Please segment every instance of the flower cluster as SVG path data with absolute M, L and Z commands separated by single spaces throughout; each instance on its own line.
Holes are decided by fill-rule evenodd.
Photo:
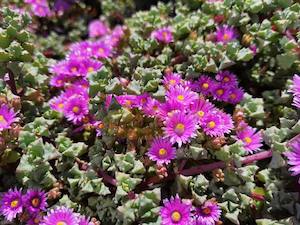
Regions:
M 162 225 L 184 225 L 188 224 L 197 225 L 215 225 L 219 221 L 221 214 L 221 210 L 215 201 L 211 200 L 205 201 L 201 206 L 197 207 L 192 205 L 190 201 L 185 202 L 178 197 L 180 196 L 171 197 L 169 200 L 164 200 L 164 204 L 160 211 L 160 214 L 162 218 Z
M 25 222 L 29 225 L 38 225 L 36 224 L 49 225 L 65 224 L 72 225 L 92 225 L 86 217 L 74 212 L 70 209 L 65 207 L 59 207 L 52 209 L 48 211 L 47 215 L 43 216 L 43 215 L 47 208 L 47 197 L 45 192 L 41 190 L 37 189 L 28 189 L 25 194 L 22 194 L 22 190 L 15 188 L 9 190 L 0 197 L 0 214 L 4 216 L 7 221 L 12 221 L 18 217 L 20 221 Z
M 225 113 L 214 106 L 211 102 L 192 90 L 189 82 L 184 82 L 180 75 L 175 73 L 167 73 L 163 80 L 163 83 L 167 91 L 164 102 L 160 102 L 146 93 L 138 96 L 134 95 L 125 95 L 115 96 L 118 103 L 124 107 L 141 109 L 145 114 L 147 116 L 156 118 L 163 123 L 163 137 L 154 140 L 148 153 L 149 157 L 158 163 L 158 164 L 170 162 L 170 160 L 175 158 L 175 153 L 172 145 L 177 143 L 179 147 L 183 144 L 190 142 L 192 138 L 196 137 L 197 131 L 201 128 L 204 133 L 211 137 L 219 137 L 229 133 L 233 127 L 233 122 L 230 115 Z M 237 81 L 228 75 L 228 79 L 232 79 L 231 81 L 235 86 Z M 219 79 L 222 81 L 223 77 Z
M 298 75 L 294 75 L 293 80 L 293 84 L 291 88 L 291 92 L 292 92 L 294 97 L 293 100 L 293 105 L 297 107 L 298 108 L 300 108 L 300 76 Z
M 85 41 L 74 44 L 70 46 L 70 50 L 67 59 L 63 60 L 52 66 L 51 71 L 54 75 L 50 81 L 50 85 L 57 88 L 62 88 L 65 90 L 58 96 L 53 98 L 50 102 L 51 109 L 63 113 L 66 118 L 74 124 L 88 123 L 88 125 L 96 128 L 98 136 L 100 134 L 99 129 L 102 125 L 101 121 L 96 121 L 89 113 L 89 98 L 88 93 L 89 83 L 86 76 L 90 73 L 99 71 L 102 67 L 102 62 L 100 61 L 110 57 L 113 53 L 113 49 L 119 42 L 124 33 L 122 27 L 116 27 L 112 32 L 106 35 L 102 31 L 102 35 L 94 35 L 97 36 L 102 36 L 101 39 L 93 41 Z M 99 32 L 99 27 L 90 26 L 90 32 Z M 108 31 L 107 27 L 106 34 Z
M 193 90 L 199 92 L 203 95 L 208 97 L 212 96 L 215 100 L 227 102 L 232 104 L 236 104 L 240 102 L 243 98 L 244 94 L 244 90 L 238 87 L 238 83 L 236 75 L 232 73 L 229 71 L 221 71 L 215 75 L 215 80 L 210 77 L 206 75 L 201 75 L 198 80 L 194 82 L 192 86 Z
M 31 8 L 31 10 L 33 13 L 35 15 L 39 17 L 46 17 L 51 15 L 51 12 L 49 7 L 48 2 L 47 0 L 25 0 L 25 3 L 30 4 Z
M 10 109 L 7 104 L 4 104 L 0 105 L 0 132 L 4 130 L 9 129 L 12 124 L 13 123 L 17 121 L 16 114 L 13 109 Z
M 28 189 L 24 195 L 22 194 L 22 190 L 17 190 L 19 189 L 15 188 L 8 191 L 1 196 L 0 207 L 0 212 L 8 221 L 12 221 L 13 219 L 17 218 L 17 216 L 22 214 L 27 215 L 22 217 L 26 218 L 28 224 L 39 224 L 42 211 L 46 210 L 47 204 L 47 198 L 45 192 L 37 189 Z

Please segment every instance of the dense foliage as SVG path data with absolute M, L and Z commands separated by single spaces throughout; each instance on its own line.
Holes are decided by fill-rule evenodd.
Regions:
M 286 225 L 297 224 L 300 218 L 299 187 L 297 176 L 300 172 L 300 77 L 296 75 L 300 69 L 300 2 L 289 0 L 183 0 L 161 2 L 150 7 L 150 2 L 125 0 L 80 1 L 74 0 L 5 0 L 0 2 L 0 173 L 0 221 L 9 224 L 77 225 L 92 224 L 177 224 L 210 225 L 231 224 Z

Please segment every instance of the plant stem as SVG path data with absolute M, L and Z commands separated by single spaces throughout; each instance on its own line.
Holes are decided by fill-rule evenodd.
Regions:
M 117 186 L 117 184 L 116 180 L 112 177 L 105 173 L 105 171 L 101 170 L 99 170 L 98 173 L 99 176 L 103 178 L 103 182 L 106 183 L 110 184 L 114 186 Z
M 180 174 L 187 176 L 195 175 L 206 172 L 211 171 L 215 169 L 221 168 L 221 169 L 226 167 L 226 163 L 221 161 L 220 162 L 216 162 L 208 164 L 202 165 L 201 165 L 184 170 L 181 171 Z M 241 159 L 242 164 L 249 164 L 255 161 L 263 160 L 264 159 L 269 158 L 272 156 L 272 152 L 270 149 L 269 151 L 265 151 L 261 152 L 248 156 L 243 157 L 242 161 Z

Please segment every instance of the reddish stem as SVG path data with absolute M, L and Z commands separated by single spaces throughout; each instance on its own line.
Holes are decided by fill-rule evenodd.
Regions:
M 99 176 L 103 178 L 103 182 L 106 183 L 110 184 L 114 186 L 117 186 L 117 183 L 115 179 L 107 174 L 102 170 L 99 170 L 98 173 Z
M 221 168 L 225 168 L 226 167 L 226 163 L 221 161 L 217 162 L 216 162 L 209 164 L 201 165 L 184 170 L 181 171 L 181 174 L 187 176 L 195 175 L 206 172 L 211 171 L 215 169 Z M 265 151 L 254 154 L 249 156 L 243 157 L 242 162 L 242 164 L 249 164 L 255 161 L 262 160 L 268 158 L 269 158 L 272 156 L 272 152 L 270 149 L 269 151 Z

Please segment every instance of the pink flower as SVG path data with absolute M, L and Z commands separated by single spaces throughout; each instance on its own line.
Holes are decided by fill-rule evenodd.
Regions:
M 74 123 L 75 124 L 77 124 L 83 120 L 88 113 L 89 111 L 88 107 L 88 103 L 87 99 L 80 96 L 76 97 L 75 96 L 68 99 L 64 107 L 64 114 L 68 120 Z
M 224 134 L 227 134 L 231 132 L 231 129 L 233 129 L 233 122 L 230 115 L 227 114 L 219 110 L 216 109 L 202 118 L 201 126 L 204 131 L 204 133 L 208 135 L 213 137 L 220 136 L 224 136 Z
M 159 42 L 166 44 L 168 44 L 174 41 L 173 35 L 172 32 L 171 27 L 164 27 L 159 29 L 158 29 L 154 31 L 151 33 L 151 37 L 155 39 Z
M 16 114 L 13 109 L 10 109 L 6 104 L 2 104 L 1 106 L 0 104 L 0 132 L 2 131 L 10 128 L 12 124 L 13 123 L 17 121 Z
M 198 94 L 190 90 L 189 88 L 178 85 L 174 87 L 172 87 L 167 91 L 166 96 L 167 101 L 173 101 L 183 105 L 188 106 L 194 101 L 198 99 Z
M 201 75 L 198 80 L 198 81 L 195 82 L 194 87 L 195 91 L 199 92 L 204 95 L 206 96 L 211 94 L 212 91 L 214 86 L 215 86 L 215 82 L 209 77 L 206 75 Z
M 237 38 L 237 36 L 234 28 L 227 25 L 225 25 L 217 28 L 216 33 L 216 40 L 221 43 L 226 44 Z
M 243 142 L 244 146 L 243 146 L 246 151 L 246 152 L 251 154 L 261 149 L 259 148 L 262 147 L 262 137 L 261 132 L 257 132 L 257 130 L 245 124 L 241 130 L 237 131 L 237 134 L 235 138 L 236 140 L 240 140 Z
M 149 150 L 147 154 L 151 160 L 156 161 L 156 163 L 160 165 L 165 163 L 166 164 L 170 163 L 171 160 L 175 158 L 176 154 L 176 150 L 168 140 L 161 138 L 157 138 L 155 139 L 154 139 Z
M 89 37 L 92 38 L 97 37 L 101 37 L 105 35 L 109 32 L 109 29 L 102 21 L 98 20 L 94 20 L 90 22 L 88 27 L 89 33 Z
M 190 109 L 192 113 L 194 113 L 199 122 L 199 124 L 201 124 L 204 117 L 205 116 L 209 113 L 210 113 L 215 110 L 215 109 L 214 105 L 207 100 L 200 98 L 202 99 L 198 99 L 191 104 Z
M 168 118 L 166 118 L 165 125 L 164 129 L 163 127 L 165 137 L 170 139 L 171 144 L 178 143 L 179 148 L 182 144 L 189 142 L 192 138 L 196 136 L 197 124 L 195 116 L 191 114 L 186 114 L 182 112 L 176 112 Z
M 160 214 L 162 218 L 162 225 L 189 225 L 190 223 L 190 216 L 191 204 L 185 203 L 178 197 L 180 196 L 175 196 L 177 197 L 171 197 L 170 200 L 164 200 L 164 206 L 160 209 Z

